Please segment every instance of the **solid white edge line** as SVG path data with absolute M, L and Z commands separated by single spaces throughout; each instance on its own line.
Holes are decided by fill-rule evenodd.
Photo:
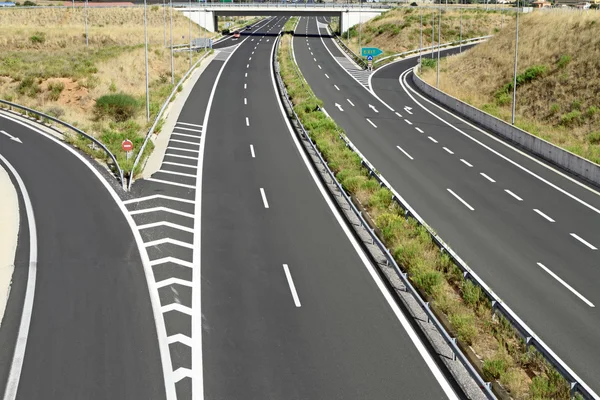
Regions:
M 541 216 L 548 221 L 553 223 L 556 221 L 538 209 L 534 209 L 532 210 Z
M 401 85 L 407 94 L 412 98 L 415 103 L 439 120 L 487 150 L 528 174 L 598 214 L 600 214 L 600 210 L 562 188 L 530 170 L 513 160 L 488 146 L 482 142 L 451 124 L 417 101 L 407 90 L 401 80 L 403 75 L 406 82 L 406 76 L 412 69 L 412 68 L 403 72 L 399 79 Z M 598 196 L 600 196 L 599 192 L 572 178 L 549 165 L 518 149 L 489 133 L 479 128 L 458 116 L 451 113 L 427 99 L 423 96 L 407 86 L 409 90 L 417 95 L 427 102 L 460 121 L 466 124 L 518 154 L 523 156 L 532 161 L 564 178 Z
M 261 197 L 264 205 L 264 208 L 267 209 L 269 208 L 269 205 L 267 200 L 266 195 L 264 188 L 260 188 Z
M 482 172 L 479 174 L 482 176 L 492 183 L 496 183 L 497 182 L 486 174 Z
M 255 154 L 254 147 L 251 143 L 250 145 L 250 149 L 252 158 L 255 158 Z
M 399 150 L 407 156 L 410 160 L 414 160 L 412 156 L 411 156 L 403 149 L 399 146 L 396 146 Z
M 574 233 L 570 233 L 571 236 L 592 250 L 597 250 L 597 248 L 579 236 L 578 235 Z
M 473 165 L 466 161 L 467 160 L 461 159 L 459 160 L 464 163 L 466 165 L 471 168 L 473 167 Z
M 540 267 L 556 280 L 560 283 L 579 298 L 589 306 L 593 308 L 596 306 L 588 300 L 582 295 L 563 280 L 550 270 L 544 265 L 538 261 L 537 265 Z
M 503 190 L 508 194 L 512 196 L 514 198 L 519 201 L 523 201 L 523 199 L 511 191 L 507 189 Z
M 443 147 L 444 150 L 450 154 L 454 155 L 453 154 L 455 153 L 446 147 Z
M 28 192 L 24 183 L 17 171 L 10 163 L 7 159 L 0 155 L 0 159 L 6 166 L 15 179 L 22 197 L 27 217 L 29 234 L 29 263 L 24 301 L 12 360 L 3 398 L 5 400 L 13 400 L 16 398 L 24 360 L 32 314 L 35 294 L 35 290 L 37 274 L 37 257 L 38 255 L 37 230 L 33 208 Z
M 154 289 L 155 282 L 154 275 L 147 253 L 143 245 L 143 241 L 134 220 L 117 194 L 96 168 L 85 158 L 74 149 L 53 136 L 33 126 L 12 118 L 6 116 L 2 116 L 38 133 L 66 149 L 88 167 L 104 186 L 120 209 L 128 223 L 134 237 L 141 259 L 149 293 L 156 328 L 164 380 L 166 397 L 167 400 L 177 400 L 175 386 L 171 379 L 172 365 L 168 344 L 165 323 L 160 308 L 160 300 L 158 296 L 158 292 Z
M 281 102 L 278 97 L 278 103 L 281 114 L 284 118 L 286 125 L 299 154 L 321 194 L 337 221 L 343 231 L 352 245 L 380 291 L 398 320 L 415 346 L 417 350 L 432 373 L 447 397 L 452 400 L 458 400 L 458 397 L 432 357 L 411 324 L 403 313 L 383 282 L 356 239 L 326 191 L 313 166 L 308 159 L 293 129 Z M 270 63 L 272 83 L 275 94 L 279 96 L 276 84 L 272 63 Z M 274 49 L 273 46 L 270 59 L 272 62 Z
M 296 307 L 301 307 L 301 304 L 294 284 L 289 268 L 287 264 L 283 264 L 283 267 L 286 278 Z
M 368 118 L 365 119 L 375 128 L 377 128 L 377 126 Z
M 474 211 L 474 208 L 459 196 L 453 191 L 451 189 L 447 188 L 447 191 L 450 193 L 464 205 L 469 209 L 469 210 Z

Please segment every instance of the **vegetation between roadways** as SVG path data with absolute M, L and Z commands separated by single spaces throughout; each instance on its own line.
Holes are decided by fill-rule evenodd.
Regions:
M 405 215 L 403 209 L 392 200 L 392 193 L 368 175 L 368 171 L 361 165 L 360 157 L 346 146 L 339 136 L 343 131 L 319 109 L 322 105 L 304 80 L 290 53 L 292 35 L 283 35 L 278 55 L 282 77 L 297 114 L 305 128 L 345 190 L 360 202 L 376 225 L 384 242 L 397 262 L 405 269 L 411 281 L 430 301 L 437 313 L 445 315 L 454 334 L 465 346 L 470 347 L 481 361 L 480 366 L 487 380 L 498 380 L 515 399 L 569 399 L 569 385 L 533 348 L 528 349 L 506 319 L 493 313 L 490 303 L 481 290 L 470 281 L 464 279 L 461 271 L 446 254 L 442 254 L 433 242 L 429 232 L 414 219 Z

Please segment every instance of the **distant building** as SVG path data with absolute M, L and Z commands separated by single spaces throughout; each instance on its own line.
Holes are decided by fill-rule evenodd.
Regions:
M 531 3 L 534 8 L 540 8 L 551 7 L 552 5 L 550 1 L 544 0 L 537 0 Z

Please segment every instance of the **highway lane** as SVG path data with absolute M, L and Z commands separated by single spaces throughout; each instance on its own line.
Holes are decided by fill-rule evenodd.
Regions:
M 442 377 L 439 383 L 401 324 L 394 310 L 382 295 L 379 278 L 374 282 L 372 267 L 351 243 L 311 177 L 281 113 L 271 73 L 270 60 L 275 34 L 281 28 L 271 25 L 254 41 L 246 40 L 229 58 L 218 81 L 204 126 L 204 144 L 201 192 L 202 348 L 205 398 L 214 399 L 249 399 L 280 398 L 290 399 L 395 398 L 444 398 L 452 394 Z
M 78 399 L 134 398 L 155 399 L 164 398 L 164 382 L 154 320 L 147 286 L 138 249 L 130 228 L 117 204 L 97 177 L 76 156 L 46 137 L 4 117 L 0 117 L 0 129 L 20 138 L 22 145 L 0 134 L 0 152 L 14 167 L 22 178 L 30 197 L 37 227 L 38 260 L 35 293 L 29 331 L 17 395 L 17 399 Z M 20 319 L 22 304 L 11 308 L 9 323 L 2 326 L 2 392 L 5 385 L 15 343 L 15 325 Z M 13 284 L 16 293 L 21 293 L 28 275 L 21 270 Z M 28 265 L 28 260 L 20 259 L 18 265 Z M 20 244 L 28 241 L 28 237 L 19 237 Z
M 325 103 L 326 110 L 345 130 L 349 138 L 397 190 L 488 284 L 589 384 L 599 391 L 597 372 L 600 368 L 600 354 L 597 346 L 600 336 L 596 307 L 600 301 L 595 285 L 599 278 L 597 251 L 569 234 L 573 233 L 595 247 L 600 247 L 600 231 L 594 228 L 599 214 L 588 206 L 600 209 L 600 202 L 597 195 L 469 127 L 469 133 L 499 153 L 586 203 L 582 204 L 515 165 L 489 151 L 424 111 L 403 91 L 398 82 L 400 72 L 415 64 L 415 58 L 386 67 L 372 77 L 375 92 L 395 110 L 390 110 L 347 74 L 332 57 L 343 57 L 330 38 L 319 38 L 316 22 L 313 17 L 308 24 L 308 38 L 296 37 L 294 41 L 296 58 L 304 75 L 317 94 Z M 303 17 L 297 31 L 301 34 L 307 32 L 307 19 Z M 571 291 L 546 270 L 558 276 L 577 293 Z M 468 128 L 453 121 L 463 130 Z

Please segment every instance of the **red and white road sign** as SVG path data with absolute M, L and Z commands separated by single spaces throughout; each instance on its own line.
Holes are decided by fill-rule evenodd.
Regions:
M 133 143 L 129 140 L 127 139 L 122 142 L 122 149 L 127 152 L 132 151 L 133 149 Z

